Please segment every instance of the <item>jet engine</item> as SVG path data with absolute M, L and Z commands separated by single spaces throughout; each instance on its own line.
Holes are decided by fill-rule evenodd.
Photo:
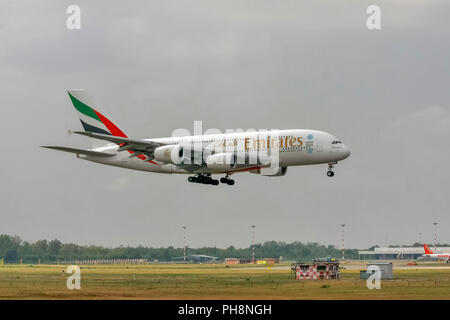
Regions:
M 179 165 L 183 163 L 184 154 L 182 145 L 167 145 L 169 146 L 164 146 L 156 148 L 154 151 L 154 156 L 155 160 L 167 163 L 172 163 L 176 165 Z
M 260 169 L 260 175 L 267 176 L 283 176 L 285 175 L 287 171 L 287 167 L 285 166 L 281 166 L 283 167 L 277 167 L 273 168 L 269 167 L 263 168 Z
M 217 154 L 211 155 L 206 158 L 206 164 L 209 169 L 218 170 L 223 170 L 225 171 L 230 169 L 234 169 L 237 165 L 236 156 L 234 153 L 219 153 Z

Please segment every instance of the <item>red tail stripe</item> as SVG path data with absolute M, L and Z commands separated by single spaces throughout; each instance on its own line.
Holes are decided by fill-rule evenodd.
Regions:
M 425 246 L 424 244 L 425 253 L 428 254 L 433 254 L 433 253 L 426 244 Z
M 122 137 L 127 138 L 127 136 L 115 125 L 109 120 L 100 113 L 98 111 L 94 110 L 94 111 L 103 123 L 111 133 L 114 136 Z

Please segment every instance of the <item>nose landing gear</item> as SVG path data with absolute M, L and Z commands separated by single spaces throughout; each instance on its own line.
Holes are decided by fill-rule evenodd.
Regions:
M 219 181 L 211 178 L 210 174 L 205 175 L 201 174 L 200 174 L 196 176 L 192 176 L 188 177 L 188 181 L 190 182 L 197 183 L 214 185 L 218 185 L 219 183 Z
M 334 164 L 337 164 L 335 163 L 328 163 L 328 168 L 327 175 L 328 177 L 332 177 L 334 176 L 334 172 L 333 170 Z

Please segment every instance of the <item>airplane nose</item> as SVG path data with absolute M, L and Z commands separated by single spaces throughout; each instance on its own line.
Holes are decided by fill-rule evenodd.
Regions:
M 342 155 L 343 155 L 344 159 L 350 156 L 351 153 L 350 148 L 349 148 L 346 146 L 344 146 L 341 151 Z

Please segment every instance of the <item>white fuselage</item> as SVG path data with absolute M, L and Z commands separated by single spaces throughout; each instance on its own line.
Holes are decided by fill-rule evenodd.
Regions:
M 422 256 L 427 257 L 437 260 L 440 260 L 449 261 L 450 258 L 450 254 L 446 253 L 434 253 L 432 254 L 425 254 Z
M 169 145 L 176 145 L 188 142 L 194 144 L 201 145 L 204 150 L 211 147 L 235 145 L 240 145 L 236 152 L 268 151 L 277 150 L 280 167 L 333 163 L 347 158 L 350 154 L 349 148 L 333 135 L 325 132 L 314 130 L 293 129 L 287 130 L 248 132 L 180 137 L 175 137 L 151 139 L 145 139 L 145 141 L 151 141 Z M 80 158 L 108 165 L 144 171 L 164 173 L 193 173 L 173 164 L 154 160 L 148 161 L 132 156 L 127 152 L 117 152 L 118 145 L 111 144 L 95 149 L 95 151 L 118 153 L 111 157 L 98 157 L 79 155 Z M 240 168 L 225 170 L 213 170 L 204 166 L 198 169 L 195 173 L 229 173 L 243 171 L 250 171 L 264 166 L 256 163 L 255 166 L 247 166 L 244 170 Z

